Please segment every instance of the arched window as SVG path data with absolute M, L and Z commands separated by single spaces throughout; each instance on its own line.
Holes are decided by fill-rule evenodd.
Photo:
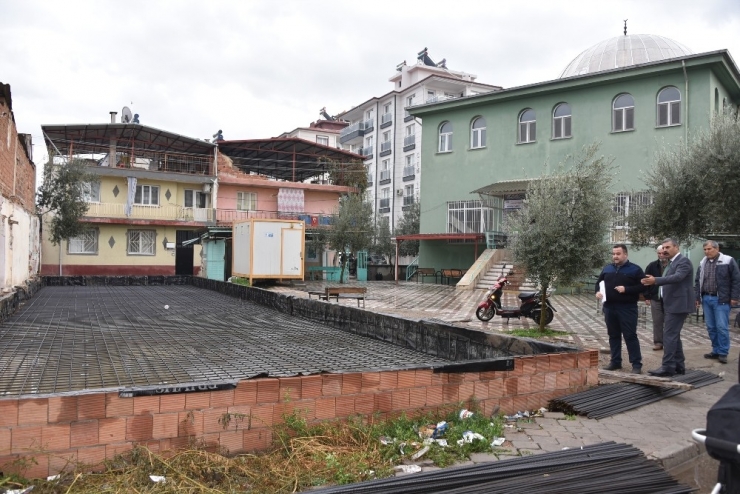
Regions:
M 667 87 L 658 92 L 657 107 L 657 118 L 658 126 L 671 126 L 680 124 L 680 112 L 681 98 L 680 91 L 674 87 Z
M 531 109 L 526 109 L 520 114 L 519 121 L 519 143 L 523 143 L 534 142 L 536 137 L 536 112 Z
M 452 138 L 453 130 L 451 122 L 444 122 L 439 129 L 439 143 L 438 152 L 448 152 L 452 151 Z
M 478 148 L 482 148 L 486 146 L 486 122 L 483 117 L 479 117 L 474 119 L 471 125 L 471 148 L 475 149 Z
M 630 94 L 624 93 L 615 98 L 613 105 L 613 132 L 618 132 L 634 130 L 634 99 Z
M 565 103 L 560 103 L 555 109 L 553 113 L 553 139 L 567 138 L 571 136 L 571 109 L 569 104 Z

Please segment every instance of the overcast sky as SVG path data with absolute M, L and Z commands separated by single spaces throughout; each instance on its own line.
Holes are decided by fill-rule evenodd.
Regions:
M 141 123 L 192 137 L 207 138 L 221 128 L 226 139 L 269 138 L 316 120 L 324 105 L 332 116 L 393 89 L 388 81 L 399 62 L 415 63 L 417 53 L 426 46 L 434 62 L 446 57 L 448 69 L 476 74 L 479 82 L 509 87 L 554 79 L 582 51 L 604 39 L 622 34 L 623 19 L 628 19 L 628 34 L 655 34 L 674 39 L 697 53 L 726 48 L 740 62 L 740 0 L 558 1 L 549 0 L 448 2 L 396 0 L 316 1 L 308 0 L 234 1 L 82 1 L 0 0 L 0 82 L 11 84 L 15 117 L 20 132 L 33 134 L 35 163 L 40 164 L 45 160 L 40 124 L 108 123 L 110 110 L 120 112 L 124 104 L 140 115 Z

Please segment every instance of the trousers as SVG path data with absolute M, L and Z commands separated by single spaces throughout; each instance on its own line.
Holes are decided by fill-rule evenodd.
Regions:
M 639 342 L 637 335 L 637 331 L 638 309 L 636 304 L 624 304 L 622 305 L 604 305 L 604 311 L 605 321 L 609 338 L 611 358 L 611 364 L 618 366 L 622 366 L 622 355 L 621 342 L 623 337 L 628 351 L 629 360 L 633 367 L 638 369 L 642 367 L 642 360 Z

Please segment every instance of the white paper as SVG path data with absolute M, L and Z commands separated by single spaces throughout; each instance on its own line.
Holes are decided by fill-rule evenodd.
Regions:
M 601 302 L 604 303 L 607 301 L 607 298 L 605 286 L 605 281 L 602 280 L 599 284 L 599 290 L 602 295 L 602 297 Z

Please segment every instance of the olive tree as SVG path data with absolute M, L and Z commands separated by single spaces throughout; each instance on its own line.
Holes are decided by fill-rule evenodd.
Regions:
M 373 243 L 375 232 L 373 221 L 373 209 L 371 204 L 363 199 L 363 194 L 351 194 L 341 198 L 339 205 L 335 213 L 332 226 L 326 233 L 325 239 L 330 248 L 338 252 L 348 252 L 353 255 L 358 251 L 368 249 Z M 347 256 L 342 255 L 343 259 L 339 282 L 343 282 L 347 261 Z
M 395 264 L 395 244 L 392 240 L 390 228 L 390 223 L 388 217 L 382 217 L 378 220 L 375 241 L 373 247 L 373 251 L 378 254 L 385 256 L 388 260 L 390 264 Z M 394 258 L 393 262 L 390 261 Z
M 414 234 L 420 233 L 420 202 L 414 202 L 403 214 L 398 223 L 395 234 L 396 236 Z M 410 256 L 414 256 L 418 255 L 419 249 L 419 240 L 414 241 L 404 241 L 400 244 L 399 249 L 400 255 Z
M 570 156 L 560 163 L 555 171 L 531 182 L 527 190 L 524 206 L 508 218 L 506 227 L 510 249 L 517 264 L 538 287 L 544 306 L 548 290 L 555 284 L 567 285 L 603 266 L 609 254 L 608 234 L 612 221 L 613 194 L 608 192 L 614 178 L 613 160 L 597 155 L 599 145 L 595 143 L 583 148 L 576 157 Z M 540 320 L 540 330 L 544 330 L 546 313 L 543 309 Z

